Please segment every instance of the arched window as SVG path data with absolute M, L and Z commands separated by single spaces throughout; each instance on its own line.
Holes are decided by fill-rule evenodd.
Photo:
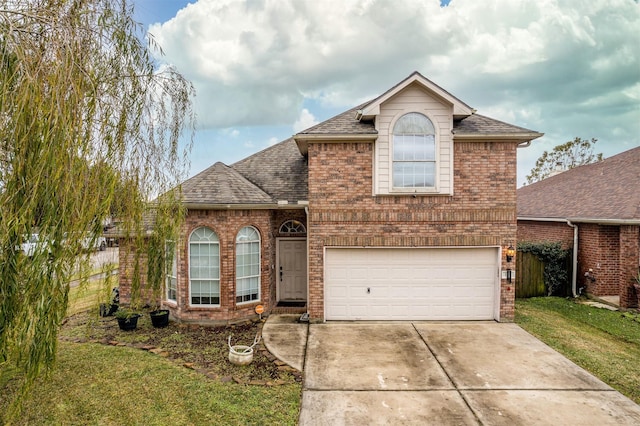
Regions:
M 395 124 L 393 130 L 393 188 L 416 188 L 435 187 L 436 160 L 435 155 L 435 129 L 432 122 L 424 115 L 417 113 L 409 113 L 402 116 Z
M 236 303 L 242 303 L 256 301 L 260 299 L 260 236 L 258 232 L 255 228 L 249 226 L 241 229 L 237 235 L 236 242 Z
M 194 230 L 191 235 L 189 241 L 189 252 L 190 304 L 210 306 L 220 305 L 220 250 L 218 237 L 210 228 L 202 227 Z
M 303 223 L 299 221 L 295 220 L 288 220 L 282 224 L 279 231 L 280 234 L 306 234 L 306 229 Z

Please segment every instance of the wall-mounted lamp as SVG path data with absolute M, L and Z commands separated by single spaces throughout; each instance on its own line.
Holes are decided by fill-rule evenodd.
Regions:
M 513 246 L 511 244 L 506 250 L 506 262 L 510 263 L 515 255 L 515 250 Z
M 512 262 L 513 258 L 515 255 L 515 250 L 514 248 L 511 244 L 506 250 L 505 252 L 506 256 L 506 262 L 508 263 Z M 508 268 L 506 272 L 507 272 L 507 280 L 510 284 L 512 281 L 512 272 L 511 268 Z

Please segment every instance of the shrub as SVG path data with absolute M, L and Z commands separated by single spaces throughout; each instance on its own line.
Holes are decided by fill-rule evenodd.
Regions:
M 528 252 L 533 254 L 544 263 L 544 282 L 549 296 L 554 295 L 563 295 L 565 286 L 568 282 L 568 272 L 566 266 L 567 259 L 571 250 L 563 250 L 560 242 L 544 242 L 540 243 L 524 242 L 519 242 L 516 249 L 521 252 Z

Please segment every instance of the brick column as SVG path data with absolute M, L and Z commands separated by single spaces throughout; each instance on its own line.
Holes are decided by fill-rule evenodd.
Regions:
M 640 226 L 636 225 L 620 225 L 620 259 L 619 263 L 620 267 L 620 275 L 619 279 L 620 291 L 620 307 L 625 308 L 638 307 L 637 300 L 633 286 L 633 277 L 637 276 L 640 262 Z

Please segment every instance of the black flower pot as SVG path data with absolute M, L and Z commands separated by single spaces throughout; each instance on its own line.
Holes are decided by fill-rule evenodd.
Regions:
M 138 320 L 141 316 L 140 314 L 133 314 L 127 317 L 121 317 L 117 318 L 118 324 L 121 330 L 126 331 L 134 330 L 137 328 L 137 324 Z
M 161 309 L 150 312 L 150 316 L 152 323 L 154 327 L 160 328 L 168 326 L 169 322 L 169 310 Z

